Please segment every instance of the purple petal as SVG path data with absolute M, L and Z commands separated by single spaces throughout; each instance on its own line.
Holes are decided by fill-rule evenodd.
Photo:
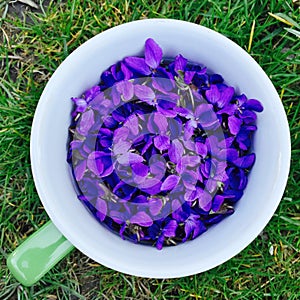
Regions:
M 210 75 L 210 76 L 209 80 L 211 84 L 222 83 L 224 80 L 221 75 L 217 74 L 214 74 Z
M 166 164 L 165 160 L 161 157 L 161 159 L 155 156 L 153 158 L 153 155 L 150 159 L 149 163 L 150 171 L 153 175 L 157 175 L 162 177 L 165 173 L 166 169 Z
M 232 162 L 238 158 L 238 152 L 237 150 L 232 148 L 227 148 L 229 149 L 224 149 L 224 150 L 226 153 L 226 157 L 228 162 Z
M 150 188 L 154 186 L 160 182 L 160 180 L 156 178 L 148 178 L 141 186 L 141 188 L 145 189 Z
M 244 103 L 243 106 L 246 109 L 252 110 L 257 112 L 261 112 L 263 111 L 263 107 L 261 103 L 258 100 L 254 99 L 250 99 Z
M 160 192 L 161 184 L 162 184 L 160 180 L 155 178 L 150 178 L 146 180 L 145 181 L 145 182 L 140 185 L 141 189 L 145 192 L 151 194 L 149 195 L 154 195 Z
M 171 222 L 170 220 L 164 228 L 163 231 L 163 235 L 166 237 L 175 237 L 176 235 L 177 223 L 175 220 L 171 220 Z
M 217 103 L 218 107 L 221 108 L 225 107 L 231 101 L 234 94 L 234 88 L 232 87 L 227 87 L 222 91 L 221 96 L 218 102 Z
M 190 190 L 194 190 L 196 189 L 195 185 L 196 185 L 198 179 L 198 175 L 197 172 L 190 170 L 185 170 L 181 176 L 183 183 L 186 188 Z
M 234 116 L 229 116 L 228 121 L 228 127 L 230 131 L 231 134 L 236 135 L 237 135 L 240 130 L 241 126 L 243 122 L 242 120 Z
M 129 128 L 128 128 L 124 126 L 123 127 L 117 128 L 114 132 L 114 136 L 113 140 L 115 141 L 126 140 L 128 138 L 129 132 Z
M 152 145 L 153 138 L 151 136 L 146 143 L 141 151 L 141 154 L 144 155 L 145 153 Z
M 149 87 L 144 85 L 140 85 L 138 84 L 134 86 L 134 91 L 137 98 L 143 101 L 150 103 L 155 99 L 155 94 L 153 90 Z
M 206 182 L 205 187 L 206 191 L 210 192 L 208 193 L 213 193 L 217 188 L 217 184 L 216 180 L 215 180 L 211 178 L 209 178 Z
M 208 152 L 207 147 L 206 145 L 200 142 L 196 142 L 195 145 L 196 152 L 203 158 L 205 158 L 206 157 Z
M 109 175 L 113 172 L 113 168 L 111 159 L 111 155 L 107 153 L 99 151 L 94 151 L 89 154 L 87 162 L 87 166 L 91 172 L 93 172 L 95 175 L 104 177 Z
M 149 67 L 146 63 L 144 58 L 136 57 L 128 57 L 124 59 L 125 64 L 133 70 L 143 75 L 150 75 L 151 73 L 151 71 Z
M 217 86 L 213 84 L 209 87 L 211 88 L 205 92 L 206 97 L 209 102 L 213 104 L 217 103 L 219 101 L 220 97 L 221 96 Z
M 154 137 L 154 145 L 157 149 L 161 151 L 166 150 L 170 147 L 170 138 L 168 136 L 164 136 L 161 135 Z
M 74 167 L 75 178 L 77 182 L 78 181 L 82 180 L 83 177 L 86 169 L 87 163 L 86 159 L 81 161 Z
M 172 201 L 172 218 L 176 219 L 179 222 L 183 221 L 186 219 L 183 217 L 184 213 L 182 209 L 182 203 L 177 199 L 176 199 Z
M 179 181 L 180 181 L 180 177 L 176 175 L 172 175 L 168 176 L 162 184 L 161 189 L 161 191 L 167 191 L 171 190 L 176 187 Z
M 125 81 L 122 81 L 117 84 L 117 91 L 121 94 L 122 94 L 125 101 L 129 101 L 133 97 L 134 93 L 134 87 L 132 83 L 132 82 L 123 80 Z
M 207 230 L 205 226 L 202 221 L 198 220 L 195 225 L 194 231 L 192 236 L 193 240 L 195 238 Z
M 240 118 L 243 119 L 244 123 L 248 124 L 254 122 L 257 118 L 256 113 L 250 110 L 243 110 L 239 115 Z
M 219 211 L 225 199 L 225 197 L 221 195 L 216 195 L 213 200 L 211 209 L 215 212 Z
M 109 115 L 110 116 L 105 117 L 103 121 L 104 125 L 110 129 L 115 128 L 118 124 L 114 119 L 113 117 Z
M 186 66 L 187 62 L 187 59 L 185 58 L 180 54 L 176 56 L 175 61 L 174 69 L 178 74 L 178 71 L 185 71 Z
M 136 163 L 140 163 L 144 161 L 143 157 L 141 155 L 134 153 L 128 152 L 121 155 L 117 158 L 118 162 L 123 165 L 130 165 Z
M 134 203 L 142 203 L 146 204 L 144 203 L 148 204 L 148 200 L 146 196 L 142 195 L 140 195 L 134 198 Z
M 100 88 L 97 84 L 96 86 L 94 86 L 86 91 L 85 91 L 84 95 L 87 103 L 88 103 L 96 97 L 100 92 Z
M 120 139 L 117 143 L 113 144 L 113 154 L 116 155 L 123 154 L 127 152 L 131 147 L 131 143 L 127 141 L 121 140 Z
M 95 151 L 93 152 L 91 152 L 88 157 L 87 164 L 88 169 L 96 175 L 99 175 L 103 173 L 104 169 L 104 165 L 101 160 L 100 158 L 97 164 L 96 161 L 97 157 L 98 159 L 99 154 Z
M 129 116 L 124 125 L 125 126 L 129 128 L 131 132 L 134 136 L 137 136 L 139 132 L 139 122 L 138 117 L 134 114 L 133 114 Z
M 156 247 L 159 251 L 160 250 L 162 249 L 165 237 L 162 233 L 158 238 L 156 243 Z
M 143 161 L 144 161 L 144 159 L 141 155 L 133 153 L 129 153 L 129 162 L 130 164 L 139 163 Z
M 191 138 L 194 133 L 194 131 L 197 126 L 196 122 L 194 120 L 190 120 L 185 124 L 184 131 L 184 140 L 189 140 Z
M 194 76 L 196 72 L 194 71 L 185 71 L 184 77 L 184 81 L 186 84 L 190 84 L 191 83 Z
M 184 200 L 188 202 L 193 202 L 198 196 L 198 192 L 197 188 L 194 190 L 187 190 L 184 195 Z
M 157 90 L 165 94 L 167 94 L 174 88 L 175 84 L 174 85 L 174 80 L 168 78 L 160 77 L 153 77 L 152 80 L 152 87 Z
M 166 133 L 168 127 L 168 123 L 166 118 L 163 114 L 159 113 L 154 113 L 154 122 L 158 128 L 159 130 L 158 134 L 162 134 Z
M 131 165 L 131 166 L 133 173 L 139 176 L 144 177 L 148 174 L 149 170 L 148 166 L 147 166 L 142 163 L 135 163 Z
M 252 167 L 255 161 L 255 155 L 256 154 L 252 153 L 251 154 L 241 157 L 233 161 L 233 163 L 237 166 L 241 168 L 248 168 Z
M 153 223 L 153 221 L 149 215 L 142 211 L 143 212 L 139 212 L 130 218 L 130 223 L 135 224 L 142 226 L 147 227 L 151 226 Z
M 170 160 L 176 164 L 181 158 L 183 156 L 184 150 L 182 143 L 177 139 L 176 139 L 172 141 L 171 144 L 170 148 L 168 149 L 168 153 Z
M 131 180 L 132 179 L 135 184 L 133 184 L 134 185 L 136 184 L 137 186 L 141 186 L 140 185 L 145 183 L 146 180 L 148 180 L 146 176 L 144 176 L 136 175 L 134 172 L 131 177 L 128 181 L 129 184 L 132 184 Z
M 158 198 L 151 198 L 149 201 L 149 210 L 151 214 L 151 215 L 155 216 L 158 215 L 161 210 L 161 209 L 163 205 L 162 200 Z
M 72 115 L 75 116 L 76 116 L 77 113 L 82 113 L 86 110 L 87 106 L 87 103 L 85 99 L 79 98 L 71 98 L 71 100 L 75 103 L 76 107 L 75 110 Z
M 182 163 L 187 166 L 192 168 L 197 167 L 200 163 L 200 158 L 199 156 L 191 155 L 186 155 L 182 157 Z
M 132 78 L 132 73 L 128 68 L 122 61 L 120 64 L 120 67 L 124 76 L 124 80 L 128 80 Z
M 104 221 L 105 218 L 107 214 L 107 204 L 105 200 L 101 199 L 97 199 L 95 207 L 96 207 L 97 211 L 97 217 L 101 220 L 99 221 Z
M 184 237 L 183 242 L 185 242 L 187 240 L 194 229 L 195 228 L 195 224 L 194 221 L 190 221 L 188 219 L 185 223 L 185 228 L 184 226 L 185 234 L 185 239 Z
M 79 122 L 79 126 L 76 127 L 76 128 L 80 135 L 86 136 L 91 128 L 94 124 L 95 120 L 94 119 L 94 113 L 92 109 L 85 111 L 82 115 Z
M 189 139 L 191 140 L 183 140 L 182 142 L 184 146 L 184 148 L 185 148 L 193 152 L 195 152 L 195 141 L 194 143 L 193 139 Z
M 115 85 L 111 87 L 111 95 L 114 106 L 116 107 L 120 104 L 121 100 L 121 96 L 120 93 L 117 89 Z
M 145 45 L 145 63 L 150 67 L 153 69 L 156 69 L 159 65 L 162 59 L 163 54 L 162 50 L 159 46 L 153 39 L 150 38 L 146 40 Z
M 172 117 L 168 119 L 170 135 L 171 140 L 173 140 L 177 138 L 181 135 L 182 131 L 182 121 L 180 119 L 176 119 L 171 116 L 172 115 L 167 115 L 168 117 Z M 176 116 L 176 113 L 175 114 Z
M 211 209 L 212 203 L 212 197 L 209 193 L 204 190 L 201 190 L 201 193 L 199 193 L 199 198 L 198 203 L 199 201 L 199 207 L 205 211 L 209 211 Z
M 168 123 L 166 118 L 162 113 L 156 112 L 151 114 L 147 123 L 147 127 L 150 133 L 153 133 L 166 134 L 168 127 Z
M 121 224 L 126 221 L 126 218 L 125 213 L 119 211 L 111 210 L 109 213 L 109 217 L 113 219 L 117 224 Z
M 209 129 L 213 128 L 219 124 L 220 123 L 214 110 L 212 105 L 210 104 L 203 104 L 198 106 L 195 113 L 196 113 L 198 118 L 201 125 L 204 129 Z

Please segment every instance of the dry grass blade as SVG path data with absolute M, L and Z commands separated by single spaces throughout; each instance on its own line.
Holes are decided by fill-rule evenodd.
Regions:
M 20 2 L 33 8 L 38 9 L 39 7 L 34 1 L 30 0 L 18 0 L 18 2 Z
M 286 28 L 286 26 L 284 29 L 289 32 L 293 34 L 299 38 L 300 38 L 300 31 L 290 28 Z
M 287 14 L 280 13 L 276 13 L 274 14 L 269 12 L 269 15 L 281 22 L 291 26 L 295 26 L 295 27 L 300 29 L 300 25 L 291 18 L 286 15 Z

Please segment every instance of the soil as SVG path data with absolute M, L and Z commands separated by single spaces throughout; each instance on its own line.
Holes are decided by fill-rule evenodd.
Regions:
M 30 24 L 32 21 L 28 12 L 38 13 L 42 13 L 47 10 L 47 8 L 52 0 L 47 0 L 41 1 L 35 0 L 31 0 L 31 2 L 34 2 L 37 6 L 39 8 L 35 8 L 29 4 L 23 3 L 27 1 L 25 0 L 23 2 L 16 0 L 12 1 L 8 1 L 8 9 L 7 13 L 13 16 L 17 16 L 18 18 L 23 19 L 25 18 L 25 22 Z

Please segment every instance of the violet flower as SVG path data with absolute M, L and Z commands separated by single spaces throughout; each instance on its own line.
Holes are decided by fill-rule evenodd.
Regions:
M 241 199 L 248 182 L 248 175 L 255 163 L 256 156 L 251 150 L 252 140 L 256 129 L 257 112 L 264 110 L 261 104 L 257 99 L 249 99 L 243 94 L 238 96 L 233 87 L 226 85 L 220 74 L 209 74 L 204 66 L 192 63 L 180 54 L 171 59 L 164 59 L 162 48 L 151 37 L 145 41 L 144 57 L 135 56 L 127 57 L 111 66 L 100 75 L 100 83 L 84 92 L 80 97 L 72 99 L 74 106 L 70 128 L 70 136 L 67 159 L 71 167 L 79 200 L 86 206 L 99 222 L 125 239 L 138 243 L 154 244 L 158 250 L 164 246 L 175 245 L 196 238 L 215 224 L 220 222 L 234 212 L 234 204 Z

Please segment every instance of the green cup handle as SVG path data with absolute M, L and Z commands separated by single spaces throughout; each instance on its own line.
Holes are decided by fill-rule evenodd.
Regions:
M 61 233 L 54 225 L 51 221 L 49 221 L 27 239 L 8 256 L 7 261 L 8 268 L 18 281 L 25 286 L 30 286 L 40 280 L 44 274 L 48 272 L 51 268 L 75 248 Z

